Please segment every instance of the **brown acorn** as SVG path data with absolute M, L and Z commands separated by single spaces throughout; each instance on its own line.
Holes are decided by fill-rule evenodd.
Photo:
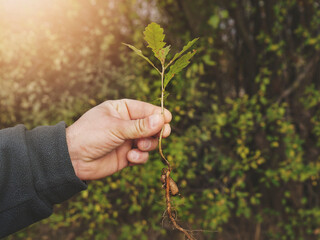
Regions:
M 170 187 L 171 195 L 175 196 L 175 195 L 179 194 L 179 190 L 177 185 L 174 180 L 170 177 L 169 178 Z
M 179 190 L 177 185 L 173 179 L 169 176 L 169 185 L 170 185 L 169 187 L 171 195 L 175 196 L 175 195 L 179 194 Z M 163 184 L 163 186 L 161 187 L 165 188 L 166 186 L 166 176 L 167 175 L 163 174 L 161 175 L 161 179 L 160 179 Z

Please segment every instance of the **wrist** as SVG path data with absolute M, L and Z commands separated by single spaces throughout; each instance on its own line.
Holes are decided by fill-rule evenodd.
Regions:
M 77 151 L 74 142 L 74 135 L 73 135 L 71 127 L 67 127 L 66 130 L 66 137 L 68 150 L 70 158 L 75 174 L 78 178 L 80 178 L 79 167 L 79 162 L 77 159 Z

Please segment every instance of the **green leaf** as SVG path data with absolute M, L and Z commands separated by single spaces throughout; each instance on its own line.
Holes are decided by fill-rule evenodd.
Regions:
M 205 63 L 210 66 L 215 66 L 216 64 L 216 62 L 212 60 L 210 55 L 209 54 L 205 54 L 207 55 L 204 55 L 202 59 L 203 59 L 204 63 Z
M 194 40 L 188 42 L 188 44 L 183 47 L 182 51 L 178 52 L 180 53 L 175 54 L 175 56 L 173 58 L 166 67 L 166 68 L 170 65 L 183 54 L 191 47 L 193 46 L 193 44 L 200 38 L 197 38 L 193 39 Z
M 218 28 L 220 21 L 220 17 L 217 15 L 213 15 L 209 20 L 208 22 L 210 26 L 211 25 L 214 29 Z
M 174 75 L 178 73 L 190 63 L 190 59 L 193 57 L 196 52 L 197 51 L 192 51 L 194 52 L 189 52 L 184 55 L 179 59 L 171 66 L 169 71 L 165 76 L 164 85 L 164 89 L 170 81 L 174 76 Z
M 226 10 L 222 10 L 220 13 L 221 17 L 224 19 L 228 18 L 229 16 L 229 12 Z
M 170 47 L 172 46 L 168 45 L 167 47 L 163 48 L 159 51 L 159 60 L 160 60 L 163 65 L 165 61 L 165 59 L 170 50 Z
M 147 42 L 148 43 L 148 47 L 151 48 L 154 53 L 154 54 L 161 62 L 160 55 L 160 50 L 167 44 L 163 41 L 165 37 L 163 28 L 161 28 L 158 24 L 153 22 L 146 27 L 144 32 L 144 38 Z
M 153 67 L 160 73 L 160 72 L 156 66 L 155 68 L 155 66 L 147 57 L 142 54 L 142 51 L 129 44 L 123 43 L 122 44 L 130 48 L 131 49 L 138 55 L 144 59 Z

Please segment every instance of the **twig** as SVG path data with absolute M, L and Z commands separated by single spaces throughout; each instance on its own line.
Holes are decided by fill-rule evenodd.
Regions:
M 319 54 L 317 54 L 305 67 L 303 71 L 298 75 L 296 79 L 291 86 L 282 93 L 275 103 L 279 103 L 285 98 L 288 96 L 295 90 L 299 87 L 302 82 L 310 72 L 314 66 L 319 60 Z

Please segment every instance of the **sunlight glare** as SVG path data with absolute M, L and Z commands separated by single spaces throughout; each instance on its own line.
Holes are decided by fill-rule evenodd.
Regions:
M 42 9 L 40 8 L 46 7 L 49 3 L 49 1 L 47 0 L 0 0 L 0 5 L 7 14 L 14 14 L 19 13 L 17 14 L 26 13 L 36 12 L 38 11 Z

